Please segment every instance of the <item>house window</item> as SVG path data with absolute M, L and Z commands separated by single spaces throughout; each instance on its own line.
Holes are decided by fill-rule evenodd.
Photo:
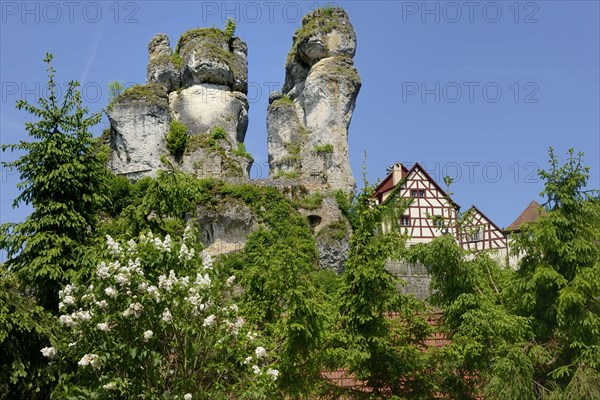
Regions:
M 468 234 L 468 238 L 469 242 L 477 242 L 482 240 L 482 231 L 480 228 L 479 230 L 472 232 Z
M 425 197 L 425 190 L 419 190 L 418 193 L 419 197 L 423 197 L 421 198 Z
M 411 197 L 417 197 L 418 195 L 418 191 L 416 190 L 411 190 Z
M 406 227 L 410 226 L 410 217 L 406 216 L 402 216 L 401 219 L 401 225 L 402 227 Z

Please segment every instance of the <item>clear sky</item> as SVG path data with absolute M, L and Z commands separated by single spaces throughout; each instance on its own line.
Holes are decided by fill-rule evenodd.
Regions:
M 600 188 L 600 47 L 599 40 L 600 10 L 598 1 L 348 1 L 328 2 L 306 1 L 236 1 L 1 1 L 0 56 L 1 109 L 0 124 L 0 143 L 12 143 L 26 138 L 23 124 L 32 117 L 14 108 L 16 99 L 34 100 L 45 93 L 46 73 L 43 61 L 45 52 L 53 52 L 58 81 L 63 85 L 74 78 L 82 83 L 84 99 L 92 111 L 102 110 L 108 103 L 107 83 L 118 80 L 126 84 L 145 83 L 148 41 L 159 31 L 169 35 L 173 48 L 179 36 L 188 29 L 214 25 L 221 28 L 230 16 L 238 21 L 237 33 L 249 46 L 250 122 L 245 144 L 256 160 L 251 177 L 267 177 L 266 114 L 269 91 L 280 88 L 284 78 L 284 60 L 303 15 L 318 6 L 333 4 L 345 7 L 357 33 L 358 47 L 355 62 L 363 83 L 350 129 L 350 160 L 355 177 L 360 184 L 364 151 L 368 153 L 366 164 L 370 182 L 384 177 L 386 167 L 398 160 L 408 165 L 418 161 L 441 183 L 444 175 L 454 176 L 453 197 L 465 210 L 474 203 L 502 228 L 510 224 L 532 199 L 538 199 L 542 187 L 535 170 L 547 167 L 547 150 L 552 145 L 562 159 L 570 146 L 585 153 L 585 163 L 592 167 L 590 187 Z M 0 190 L 0 222 L 21 221 L 30 210 L 10 208 L 17 191 L 18 174 L 3 169 Z M 94 132 L 98 135 L 108 124 L 106 116 Z M 14 159 L 15 155 L 3 153 L 2 160 Z

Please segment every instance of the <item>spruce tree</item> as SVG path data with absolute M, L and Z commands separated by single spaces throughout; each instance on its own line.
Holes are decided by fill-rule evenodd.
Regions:
M 375 189 L 364 179 L 364 188 L 355 199 L 352 210 L 354 225 L 338 299 L 342 330 L 341 347 L 345 349 L 343 368 L 372 389 L 374 398 L 386 397 L 390 394 L 404 398 L 431 398 L 431 389 L 425 372 L 428 364 L 427 356 L 422 350 L 430 329 L 426 319 L 426 308 L 414 299 L 399 292 L 399 281 L 384 267 L 390 258 L 398 258 L 402 251 L 406 237 L 400 230 L 399 221 L 410 202 L 399 195 L 404 182 L 399 183 L 383 204 L 375 206 L 373 200 Z
M 9 258 L 5 266 L 16 273 L 22 285 L 33 293 L 45 308 L 56 312 L 58 303 L 58 291 L 69 275 L 81 267 L 86 254 L 85 247 L 96 224 L 98 208 L 104 199 L 107 188 L 108 171 L 105 165 L 105 157 L 101 154 L 89 129 L 100 121 L 101 113 L 89 115 L 88 107 L 83 107 L 77 81 L 69 82 L 64 98 L 58 99 L 55 71 L 51 65 L 52 55 L 47 53 L 44 61 L 48 66 L 48 98 L 39 98 L 37 106 L 22 100 L 17 101 L 17 109 L 24 110 L 37 117 L 38 121 L 26 123 L 25 128 L 32 140 L 9 145 L 2 145 L 2 150 L 19 151 L 25 153 L 13 162 L 3 162 L 4 166 L 19 171 L 21 182 L 17 185 L 21 192 L 13 204 L 13 209 L 23 204 L 34 206 L 33 211 L 23 223 L 1 225 L 0 248 L 5 249 Z

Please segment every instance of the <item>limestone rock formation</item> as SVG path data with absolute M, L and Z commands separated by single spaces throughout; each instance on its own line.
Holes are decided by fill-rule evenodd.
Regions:
M 349 248 L 349 241 L 351 233 L 351 226 L 341 212 L 335 198 L 331 196 L 325 195 L 322 199 L 319 207 L 309 210 L 300 210 L 307 218 L 315 234 L 315 242 L 319 255 L 319 266 L 324 269 L 332 269 L 339 273 L 342 273 Z
M 180 57 L 173 55 L 168 36 L 164 34 L 157 34 L 150 42 L 148 46 L 148 51 L 149 61 L 147 67 L 147 82 L 160 84 L 166 87 L 169 92 L 176 90 L 181 86 L 181 75 L 180 68 L 181 66 Z
M 227 37 L 225 32 L 215 28 L 193 29 L 181 35 L 174 53 L 171 48 L 169 38 L 164 34 L 157 34 L 148 45 L 147 85 L 126 90 L 111 107 L 109 118 L 111 125 L 111 165 L 115 172 L 129 176 L 153 176 L 161 167 L 160 156 L 169 154 L 166 145 L 170 121 L 177 121 L 184 124 L 190 137 L 189 145 L 181 159 L 172 161 L 179 164 L 182 170 L 200 177 L 248 177 L 252 159 L 245 151 L 243 145 L 248 124 L 247 75 L 247 46 L 239 37 Z M 152 100 L 137 96 L 135 104 L 127 99 L 144 88 L 151 88 L 151 92 L 160 91 L 160 107 Z M 210 137 L 215 130 L 225 132 L 224 137 Z
M 224 32 L 216 28 L 203 28 L 188 31 L 180 38 L 175 52 L 180 55 L 183 63 L 182 72 L 182 86 L 189 87 L 197 84 L 206 83 L 228 86 L 230 90 L 247 94 L 247 46 L 240 38 L 228 38 Z
M 173 118 L 183 123 L 191 134 L 199 134 L 206 133 L 216 126 L 224 128 L 231 143 L 243 143 L 248 125 L 248 102 L 246 96 L 240 92 L 232 92 L 225 86 L 203 83 L 179 91 L 171 92 L 168 97 Z
M 205 246 L 208 253 L 214 255 L 238 251 L 242 249 L 247 239 L 247 236 L 258 228 L 258 218 L 254 212 L 245 204 L 239 200 L 228 198 L 222 198 L 218 211 L 212 208 L 202 207 L 198 207 L 196 221 L 202 229 L 202 241 Z
M 155 84 L 135 87 L 125 92 L 108 108 L 107 113 L 111 127 L 110 141 L 112 150 L 110 154 L 109 165 L 116 174 L 122 174 L 132 178 L 138 178 L 142 176 L 153 176 L 161 165 L 160 156 L 167 153 L 165 139 L 170 125 L 170 115 L 167 92 L 164 86 Z
M 347 14 L 342 8 L 316 9 L 302 19 L 302 27 L 295 33 L 292 46 L 286 62 L 286 78 L 281 92 L 274 92 L 270 98 L 267 121 L 269 164 L 272 177 L 298 178 L 309 186 L 319 189 L 341 190 L 348 193 L 356 189 L 348 158 L 348 130 L 361 82 L 352 60 L 356 49 L 356 36 Z

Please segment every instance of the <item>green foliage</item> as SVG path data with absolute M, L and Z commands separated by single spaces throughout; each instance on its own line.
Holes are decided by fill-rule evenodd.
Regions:
M 349 227 L 345 219 L 341 218 L 340 219 L 333 221 L 321 228 L 317 234 L 317 236 L 323 238 L 331 240 L 339 240 L 343 239 L 348 236 Z
M 222 126 L 215 126 L 211 131 L 211 136 L 213 140 L 225 139 L 227 136 L 227 134 L 225 130 Z
M 167 89 L 162 85 L 155 83 L 150 83 L 145 85 L 135 85 L 125 90 L 116 98 L 110 103 L 109 108 L 120 102 L 135 102 L 142 101 L 149 105 L 153 105 L 164 108 L 168 108 L 168 104 Z
M 464 251 L 447 235 L 425 246 L 417 245 L 407 253 L 409 260 L 424 263 L 432 274 L 433 303 L 441 308 L 444 314 L 443 328 L 452 343 L 442 349 L 438 369 L 440 386 L 451 397 L 474 398 L 483 392 L 489 399 L 541 399 L 596 398 L 599 392 L 598 379 L 600 346 L 600 204 L 593 191 L 585 191 L 589 170 L 583 167 L 581 157 L 570 150 L 567 162 L 561 166 L 550 148 L 550 171 L 538 171 L 546 183 L 543 194 L 548 200 L 548 213 L 525 227 L 514 239 L 515 255 L 521 256 L 517 271 L 502 269 L 485 254 L 472 254 Z M 469 215 L 461 216 L 461 225 L 468 225 Z
M 108 84 L 109 94 L 109 103 L 111 103 L 123 92 L 124 88 L 121 82 L 117 81 L 113 81 Z
M 226 22 L 225 29 L 225 34 L 231 41 L 234 37 L 236 28 L 236 24 L 235 20 L 230 17 L 229 17 Z
M 167 135 L 166 142 L 167 148 L 176 161 L 180 161 L 185 151 L 189 138 L 187 131 L 187 127 L 182 123 L 173 119 L 170 123 L 170 129 Z
M 548 214 L 523 229 L 521 234 L 516 237 L 516 250 L 523 254 L 512 290 L 511 300 L 516 312 L 531 318 L 535 341 L 539 343 L 542 356 L 536 360 L 535 380 L 544 388 L 556 386 L 564 390 L 575 377 L 574 373 L 583 365 L 596 371 L 600 369 L 600 273 L 600 201 L 592 195 L 593 191 L 585 191 L 590 168 L 582 166 L 582 153 L 575 156 L 573 150 L 569 150 L 567 162 L 561 166 L 550 148 L 550 170 L 539 172 L 541 178 L 547 182 L 542 193 L 547 199 Z
M 48 64 L 49 84 L 49 98 L 39 98 L 37 107 L 22 100 L 17 102 L 17 108 L 25 110 L 39 118 L 38 122 L 26 123 L 26 129 L 33 141 L 10 145 L 2 145 L 2 150 L 23 151 L 23 155 L 15 161 L 2 164 L 19 172 L 21 181 L 18 185 L 21 193 L 14 202 L 14 207 L 24 204 L 33 206 L 33 211 L 22 224 L 4 224 L 1 229 L 0 248 L 5 249 L 9 259 L 5 265 L 17 274 L 20 282 L 34 293 L 42 306 L 56 312 L 58 287 L 75 271 L 81 268 L 86 262 L 86 247 L 97 222 L 97 212 L 106 199 L 108 172 L 105 165 L 105 155 L 100 153 L 89 129 L 100 121 L 100 114 L 88 115 L 88 109 L 81 106 L 81 96 L 78 90 L 79 82 L 70 82 L 63 100 L 58 102 L 54 78 L 55 72 L 51 65 L 52 56 L 48 53 L 44 61 Z
M 322 331 L 323 315 L 317 303 L 318 294 L 311 279 L 317 267 L 317 252 L 307 219 L 295 210 L 294 204 L 274 188 L 227 184 L 213 180 L 198 180 L 181 173 L 170 171 L 161 173 L 145 190 L 145 195 L 139 203 L 128 206 L 118 219 L 107 223 L 107 232 L 118 231 L 139 232 L 150 227 L 155 231 L 176 233 L 182 230 L 181 222 L 199 205 L 216 209 L 228 199 L 241 200 L 254 211 L 264 226 L 250 235 L 243 251 L 230 256 L 226 265 L 239 276 L 244 292 L 240 307 L 250 322 L 259 325 L 269 339 L 270 347 L 279 349 L 277 355 L 281 371 L 280 388 L 293 393 L 306 393 L 314 389 L 310 386 L 320 379 L 319 355 L 317 351 Z
M 222 193 L 242 200 L 256 212 L 269 229 L 261 228 L 249 235 L 244 251 L 239 254 L 238 264 L 245 267 L 240 273 L 241 281 L 245 289 L 243 309 L 251 322 L 264 326 L 275 346 L 280 349 L 280 363 L 282 374 L 280 386 L 291 396 L 310 392 L 320 377 L 320 370 L 318 360 L 318 350 L 322 333 L 323 316 L 316 301 L 316 295 L 314 287 L 310 280 L 311 274 L 317 269 L 317 253 L 314 241 L 306 219 L 294 209 L 293 204 L 274 188 L 260 188 L 249 185 L 224 187 Z
M 280 170 L 272 177 L 275 179 L 279 178 L 292 179 L 297 179 L 299 176 L 299 171 L 295 170 L 290 171 Z
M 532 397 L 531 363 L 524 350 L 524 344 L 529 336 L 529 321 L 510 312 L 504 305 L 503 293 L 498 289 L 505 286 L 513 272 L 501 269 L 486 253 L 474 255 L 462 249 L 451 236 L 446 235 L 436 239 L 429 244 L 412 246 L 405 256 L 412 262 L 418 262 L 428 267 L 432 277 L 431 288 L 434 292 L 429 301 L 443 310 L 443 332 L 452 342 L 441 351 L 441 362 L 438 368 L 440 384 L 446 394 L 460 398 L 476 398 L 482 389 L 489 398 L 509 399 L 514 397 L 527 399 Z
M 111 398 L 120 397 L 154 399 L 175 398 L 182 399 L 189 392 L 195 398 L 234 398 L 246 399 L 263 398 L 273 391 L 278 374 L 272 363 L 272 350 L 264 350 L 264 340 L 257 331 L 246 323 L 237 306 L 235 276 L 230 276 L 213 264 L 210 256 L 202 254 L 193 229 L 186 229 L 183 240 L 176 240 L 167 235 L 164 239 L 149 232 L 124 244 L 107 237 L 105 255 L 88 284 L 73 282 L 60 291 L 61 331 L 46 354 L 54 363 L 62 378 L 53 393 L 53 398 L 70 398 L 74 394 L 84 395 L 88 398 Z
M 0 399 L 43 399 L 48 397 L 54 377 L 50 372 L 46 360 L 38 350 L 47 345 L 55 332 L 56 323 L 52 316 L 36 303 L 34 299 L 26 295 L 20 290 L 15 276 L 0 264 L 0 355 Z
M 232 150 L 232 153 L 237 156 L 244 157 L 252 160 L 253 159 L 250 153 L 248 153 L 244 144 L 245 143 L 238 143 L 238 145 L 236 149 Z
M 283 144 L 285 148 L 288 153 L 288 155 L 282 158 L 282 162 L 285 163 L 295 165 L 299 163 L 301 159 L 300 158 L 301 144 L 298 142 L 284 142 Z
M 316 210 L 320 208 L 322 204 L 324 196 L 322 192 L 315 192 L 302 197 L 297 202 L 299 207 L 308 210 Z
M 220 29 L 213 27 L 209 28 L 202 28 L 192 29 L 187 31 L 180 37 L 176 46 L 175 53 L 180 54 L 182 48 L 189 42 L 197 38 L 204 37 L 209 39 L 209 40 L 218 42 L 220 41 L 227 42 L 228 38 L 225 32 Z
M 339 208 L 342 214 L 350 223 L 353 229 L 356 229 L 358 226 L 358 222 L 356 216 L 357 215 L 354 211 L 355 205 L 352 200 L 352 195 L 349 194 L 341 190 L 335 191 L 335 198 Z
M 422 313 L 426 311 L 418 303 L 398 293 L 396 279 L 385 269 L 385 264 L 403 245 L 403 239 L 398 226 L 398 219 L 389 217 L 406 208 L 406 202 L 398 196 L 397 190 L 392 193 L 385 205 L 373 208 L 371 201 L 375 188 L 365 182 L 365 186 L 355 200 L 353 210 L 356 225 L 350 240 L 350 247 L 338 299 L 342 330 L 337 343 L 342 349 L 345 370 L 362 380 L 380 397 L 383 393 L 420 398 L 431 396 L 430 387 L 424 374 L 427 367 L 427 357 L 422 350 L 430 328 Z M 396 313 L 397 318 L 390 318 L 390 313 Z
M 293 101 L 288 95 L 284 94 L 283 95 L 272 103 L 271 106 L 276 108 L 279 107 L 284 107 L 286 106 L 291 107 L 295 106 Z
M 313 151 L 319 155 L 324 156 L 328 155 L 333 153 L 334 148 L 332 144 L 326 144 L 322 145 L 315 145 L 313 149 Z
M 183 64 L 183 60 L 180 54 L 176 52 L 174 53 L 173 53 L 171 57 L 171 61 L 175 67 L 180 68 L 182 68 Z

